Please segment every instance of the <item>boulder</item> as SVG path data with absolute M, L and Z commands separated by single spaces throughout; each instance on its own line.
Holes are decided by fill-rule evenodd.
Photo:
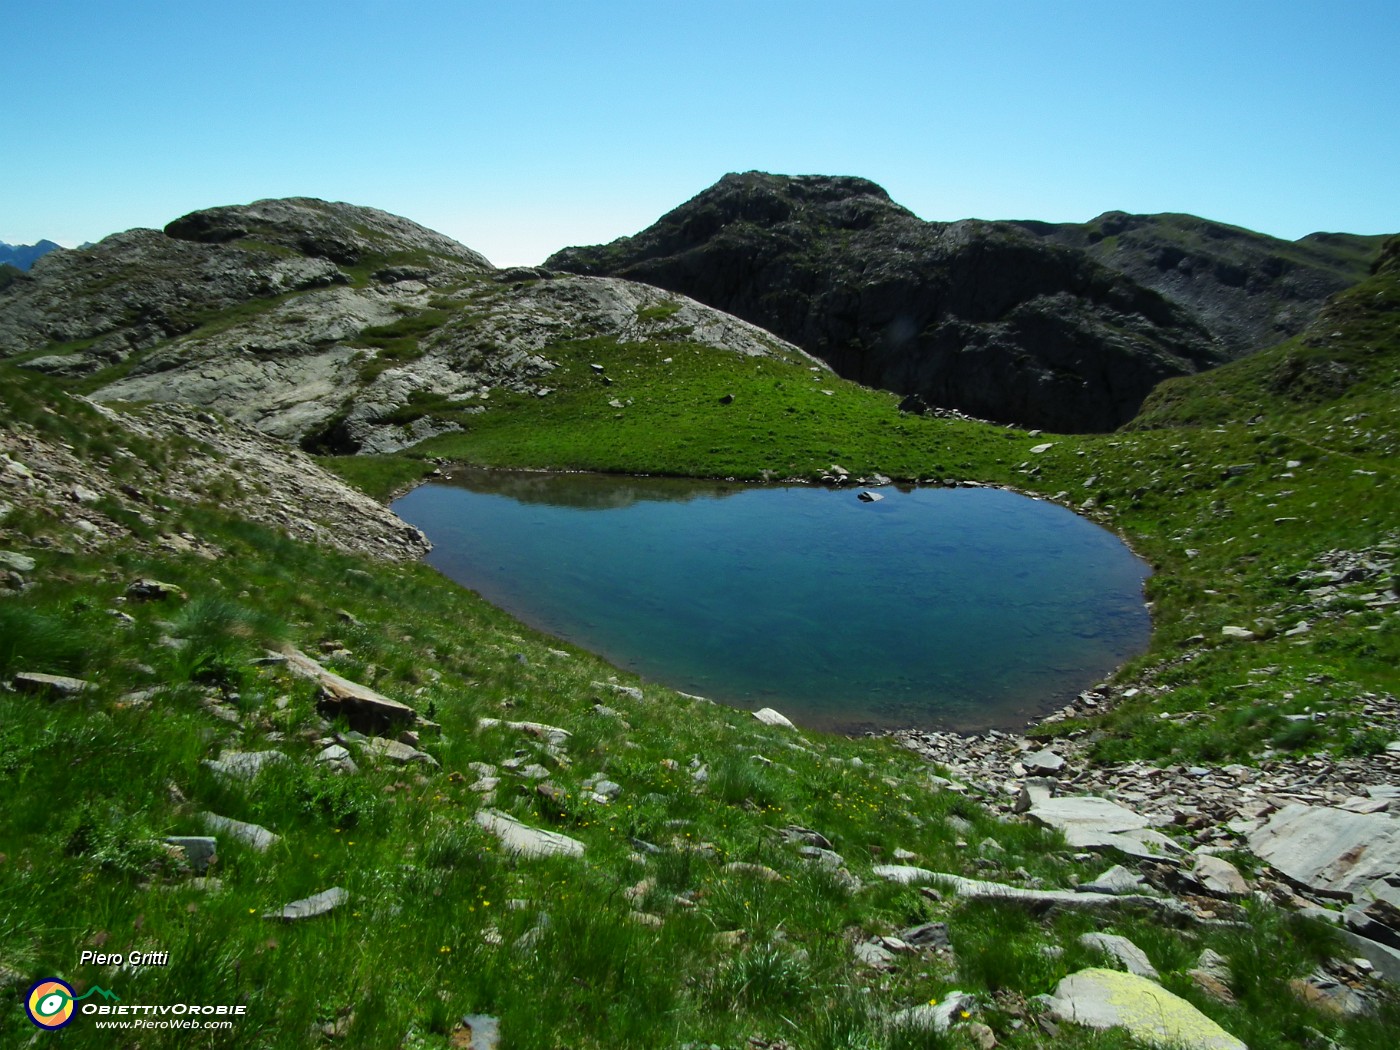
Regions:
M 1318 893 L 1352 899 L 1378 879 L 1400 871 L 1400 818 L 1384 813 L 1360 814 L 1334 808 L 1293 803 L 1276 812 L 1265 824 L 1248 834 L 1249 849 L 1291 880 Z
M 1113 970 L 1091 968 L 1069 975 L 1060 981 L 1048 1002 L 1052 1015 L 1058 1019 L 1098 1029 L 1122 1027 L 1136 1040 L 1176 1050 L 1248 1050 L 1243 1042 L 1230 1034 L 1191 1004 L 1146 978 Z
M 1197 854 L 1191 875 L 1209 894 L 1222 897 L 1243 897 L 1249 892 L 1247 883 L 1236 867 L 1224 859 L 1208 854 Z

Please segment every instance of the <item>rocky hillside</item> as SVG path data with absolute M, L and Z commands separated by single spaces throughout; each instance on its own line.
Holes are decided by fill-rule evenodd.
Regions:
M 1295 336 L 1313 319 L 1327 298 L 1362 279 L 1384 238 L 1319 232 L 1291 242 L 1237 227 L 1182 214 L 1137 215 L 1111 211 L 1083 224 L 1016 223 L 1022 228 L 1053 243 L 1084 250 L 1089 256 L 1187 309 L 1236 357 Z
M 753 172 L 727 176 L 641 233 L 599 247 L 566 249 L 546 264 L 579 273 L 619 275 L 679 291 L 760 324 L 826 360 L 843 376 L 985 418 L 1068 432 L 1112 429 L 1132 418 L 1145 395 L 1163 378 L 1192 373 L 1296 333 L 1313 317 L 1325 298 L 1361 278 L 1380 239 L 1318 234 L 1294 244 L 1187 216 L 1133 216 L 1111 213 L 1083 226 L 1020 222 L 926 223 L 893 202 L 876 184 L 857 178 L 785 177 Z
M 460 425 L 460 420 L 484 409 L 493 391 L 548 397 L 552 346 L 602 336 L 623 341 L 682 336 L 695 344 L 751 355 L 803 356 L 771 335 L 708 307 L 628 282 L 494 268 L 479 254 L 433 231 L 375 209 L 298 198 L 196 212 L 170 223 L 164 231 L 129 230 L 82 251 L 57 251 L 0 290 L 0 353 L 35 371 L 74 380 L 101 400 L 180 401 L 206 406 L 270 434 L 331 452 L 390 452 Z M 424 404 L 451 408 L 429 415 Z

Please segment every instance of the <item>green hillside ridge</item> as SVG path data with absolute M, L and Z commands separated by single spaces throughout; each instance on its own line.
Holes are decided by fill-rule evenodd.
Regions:
M 0 923 L 0 1044 L 32 1033 L 17 1000 L 46 974 L 113 988 L 128 1002 L 246 1002 L 249 1015 L 228 1032 L 142 1032 L 140 1046 L 464 1046 L 463 1014 L 498 1017 L 504 1047 L 977 1047 L 984 1024 L 1001 1046 L 1129 1047 L 1127 1036 L 1048 1022 L 1034 997 L 1104 956 L 1078 942 L 1083 932 L 1119 932 L 1145 949 L 1167 986 L 1251 1046 L 1390 1048 L 1400 1008 L 1371 985 L 1372 1013 L 1343 1016 L 1304 1001 L 1288 983 L 1353 952 L 1329 930 L 1278 906 L 1288 893 L 1240 849 L 1229 854 L 1269 898 L 1206 902 L 1228 926 L 1130 908 L 1050 914 L 882 881 L 874 869 L 894 859 L 961 876 L 1056 890 L 1098 877 L 1112 861 L 1069 848 L 1058 834 L 994 813 L 994 789 L 950 790 L 926 761 L 890 740 L 849 740 L 760 725 L 749 715 L 684 698 L 526 628 L 420 565 L 332 550 L 334 529 L 299 526 L 301 507 L 235 458 L 187 432 L 157 427 L 161 406 L 96 408 L 67 394 L 97 386 L 90 377 L 49 379 L 0 363 L 0 549 L 11 594 L 0 599 L 0 681 L 28 672 L 78 676 L 92 685 L 69 697 L 0 690 Z M 1043 435 L 946 415 L 900 413 L 894 396 L 853 385 L 776 346 L 760 358 L 694 342 L 667 303 L 640 299 L 634 336 L 565 333 L 541 346 L 550 392 L 497 385 L 473 406 L 421 392 L 398 403 L 392 426 L 455 426 L 397 455 L 320 459 L 382 498 L 450 460 L 486 465 L 813 481 L 837 462 L 856 475 L 1005 485 L 1059 500 L 1121 533 L 1152 565 L 1153 645 L 1115 677 L 1108 714 L 1046 722 L 1035 732 L 1082 746 L 1104 763 L 1136 758 L 1166 766 L 1354 760 L 1384 750 L 1395 734 L 1366 708 L 1400 691 L 1394 576 L 1400 540 L 1395 492 L 1397 285 L 1394 241 L 1380 267 L 1295 342 L 1159 389 L 1130 429 L 1111 435 Z M 405 765 L 371 755 L 342 718 L 319 722 L 317 687 L 264 654 L 292 646 L 430 718 Z M 258 824 L 283 837 L 264 854 L 219 832 L 215 884 L 201 883 L 164 837 L 205 834 L 204 811 Z M 489 808 L 578 840 L 583 858 L 512 859 L 474 818 Z M 968 1016 L 942 1035 L 892 1024 L 897 1011 L 945 1000 L 956 989 L 973 994 Z M 949 947 L 898 951 L 872 968 L 853 949 L 927 922 L 946 922 Z M 134 972 L 77 967 L 81 950 L 168 950 L 177 965 Z M 284 752 L 252 785 L 226 780 L 203 764 L 223 752 Z M 336 885 L 351 896 L 328 916 L 284 926 L 261 916 Z M 1229 962 L 1234 1006 L 1219 1002 L 1187 974 L 1206 947 Z M 422 334 L 416 319 L 380 327 L 360 366 Z M 791 825 L 821 833 L 841 864 L 808 861 Z M 316 757 L 341 740 L 360 772 L 341 776 Z M 62 1038 L 74 1047 L 115 1045 L 79 1018 Z M 472 297 L 446 294 L 431 306 L 467 326 Z M 143 602 L 139 579 L 160 580 L 183 591 Z M 480 718 L 542 724 L 546 730 L 480 725 Z M 1225 637 L 1224 626 L 1249 628 L 1253 641 Z M 621 789 L 604 803 L 597 773 Z M 34 476 L 57 485 L 40 500 Z

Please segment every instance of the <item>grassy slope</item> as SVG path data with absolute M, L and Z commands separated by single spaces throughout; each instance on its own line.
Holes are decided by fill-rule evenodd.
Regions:
M 641 704 L 591 685 L 615 673 L 587 654 L 554 655 L 555 645 L 419 566 L 393 567 L 336 556 L 243 523 L 224 508 L 175 506 L 155 527 L 198 534 L 227 551 L 216 563 L 124 545 L 100 559 L 66 552 L 62 515 L 0 520 L 0 548 L 26 550 L 39 561 L 33 590 L 0 602 L 0 678 L 20 669 L 83 674 L 99 684 L 83 699 L 56 703 L 0 692 L 0 772 L 8 803 L 0 812 L 0 963 L 27 981 L 52 973 L 113 987 L 129 1002 L 247 1001 L 250 1015 L 232 1034 L 146 1033 L 141 1046 L 305 1046 L 312 1028 L 352 1009 L 345 1046 L 447 1046 L 454 1017 L 475 1010 L 501 1016 L 508 1047 L 680 1045 L 695 1039 L 732 1047 L 755 1035 L 809 1048 L 940 1045 L 890 1034 L 870 1014 L 926 1002 L 956 987 L 977 992 L 1004 1047 L 1038 1046 L 1036 1025 L 1016 1026 L 1023 1001 L 1091 959 L 1074 941 L 1088 920 L 1031 921 L 1012 909 L 959 906 L 883 885 L 850 897 L 766 830 L 792 822 L 822 830 L 860 876 L 901 847 L 933 869 L 1008 878 L 1017 866 L 1057 887 L 1107 866 L 1079 863 L 1052 837 L 1023 825 L 999 825 L 958 794 L 933 791 L 919 762 L 881 742 L 808 738 L 795 750 L 792 736 L 649 686 Z M 1327 549 L 1375 547 L 1393 526 L 1394 387 L 1278 411 L 1252 426 L 1171 427 L 1100 437 L 1044 438 L 978 424 L 899 416 L 892 399 L 792 365 L 701 355 L 686 344 L 560 347 L 557 393 L 542 399 L 507 401 L 426 451 L 489 463 L 731 475 L 807 476 L 831 464 L 907 477 L 977 478 L 1059 493 L 1124 531 L 1159 570 L 1151 586 L 1159 625 L 1152 651 L 1128 670 L 1168 690 L 1141 710 L 1124 707 L 1105 725 L 1104 753 L 1227 758 L 1275 738 L 1277 714 L 1308 702 L 1337 710 L 1303 746 L 1349 747 L 1358 737 L 1347 702 L 1363 688 L 1395 689 L 1396 629 L 1374 612 L 1320 621 L 1308 639 L 1217 645 L 1219 625 L 1281 616 L 1300 596 L 1287 579 Z M 1343 1022 L 1298 1004 L 1282 985 L 1328 952 L 1325 934 L 1252 903 L 1249 931 L 1182 932 L 1128 916 L 1110 925 L 1145 947 L 1167 981 L 1255 1048 L 1301 1044 L 1314 1028 L 1357 1050 L 1389 1046 L 1397 1015 Z M 337 778 L 302 760 L 246 789 L 220 784 L 200 763 L 225 748 L 279 747 L 299 761 L 317 753 L 311 688 L 251 659 L 284 639 L 309 650 L 335 640 L 353 653 L 338 669 L 435 714 L 446 735 L 427 744 L 442 772 L 368 768 L 358 778 Z M 512 863 L 472 823 L 471 761 L 548 760 L 527 738 L 474 729 L 479 715 L 536 719 L 572 730 L 568 764 L 550 775 L 569 795 L 554 805 L 507 777 L 494 804 L 587 842 L 587 862 Z M 142 456 L 172 458 L 6 368 L 0 425 L 37 427 L 96 455 L 125 444 Z M 197 832 L 201 809 L 266 824 L 286 837 L 266 856 L 221 842 L 223 893 L 188 889 L 157 845 L 160 835 Z M 929 918 L 949 921 L 957 959 L 905 957 L 885 976 L 852 965 L 846 931 L 883 932 Z M 312 924 L 274 928 L 257 914 L 333 884 L 352 891 L 351 906 Z M 1183 972 L 1207 944 L 1234 964 L 1239 1007 L 1219 1007 L 1193 990 Z M 170 969 L 114 974 L 76 965 L 81 949 L 170 950 Z M 178 606 L 118 604 L 125 582 L 145 573 L 183 585 L 192 599 Z M 608 808 L 581 800 L 582 778 L 600 770 L 624 788 Z M 649 875 L 642 906 L 666 919 L 657 931 L 634 923 L 623 890 Z M 663 844 L 709 841 L 716 853 L 672 849 L 640 865 L 630 838 Z M 380 487 L 422 471 L 421 460 L 377 461 L 371 474 Z M 1161 709 L 1213 710 L 1213 732 L 1155 718 Z M 14 1003 L 0 1012 L 0 1043 L 16 1042 L 31 1030 Z M 785 876 L 776 883 L 723 869 L 732 859 L 766 864 Z M 1110 1047 L 1124 1042 L 1065 1028 L 1056 1045 Z M 76 1022 L 66 1045 L 117 1045 Z M 237 728 L 205 709 L 211 696 L 241 712 Z M 1357 344 L 1395 351 L 1393 325 Z M 550 923 L 531 947 L 515 946 L 547 911 Z M 123 700 L 130 690 L 157 686 L 149 708 Z M 1274 668 L 1267 687 L 1236 688 L 1262 667 Z M 710 765 L 708 786 L 692 781 L 691 757 Z M 1007 852 L 969 855 L 988 836 Z M 715 934 L 743 929 L 743 945 L 723 944 Z M 1225 481 L 1224 467 L 1246 462 L 1255 468 Z M 598 382 L 589 363 L 604 363 L 613 385 Z M 626 720 L 593 714 L 598 698 Z

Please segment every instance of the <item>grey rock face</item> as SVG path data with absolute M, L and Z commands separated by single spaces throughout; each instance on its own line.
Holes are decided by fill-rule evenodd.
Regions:
M 1266 824 L 1248 834 L 1249 849 L 1290 878 L 1318 892 L 1350 898 L 1380 878 L 1400 871 L 1400 819 L 1385 813 L 1360 814 L 1330 807 L 1290 804 L 1272 816 Z
M 1148 858 L 1177 852 L 1181 849 L 1166 836 L 1149 828 L 1147 819 L 1131 810 L 1105 799 L 1093 796 L 1050 798 L 1029 809 L 1031 818 L 1044 826 L 1062 830 L 1071 846 L 1082 849 L 1113 848 L 1130 855 Z

